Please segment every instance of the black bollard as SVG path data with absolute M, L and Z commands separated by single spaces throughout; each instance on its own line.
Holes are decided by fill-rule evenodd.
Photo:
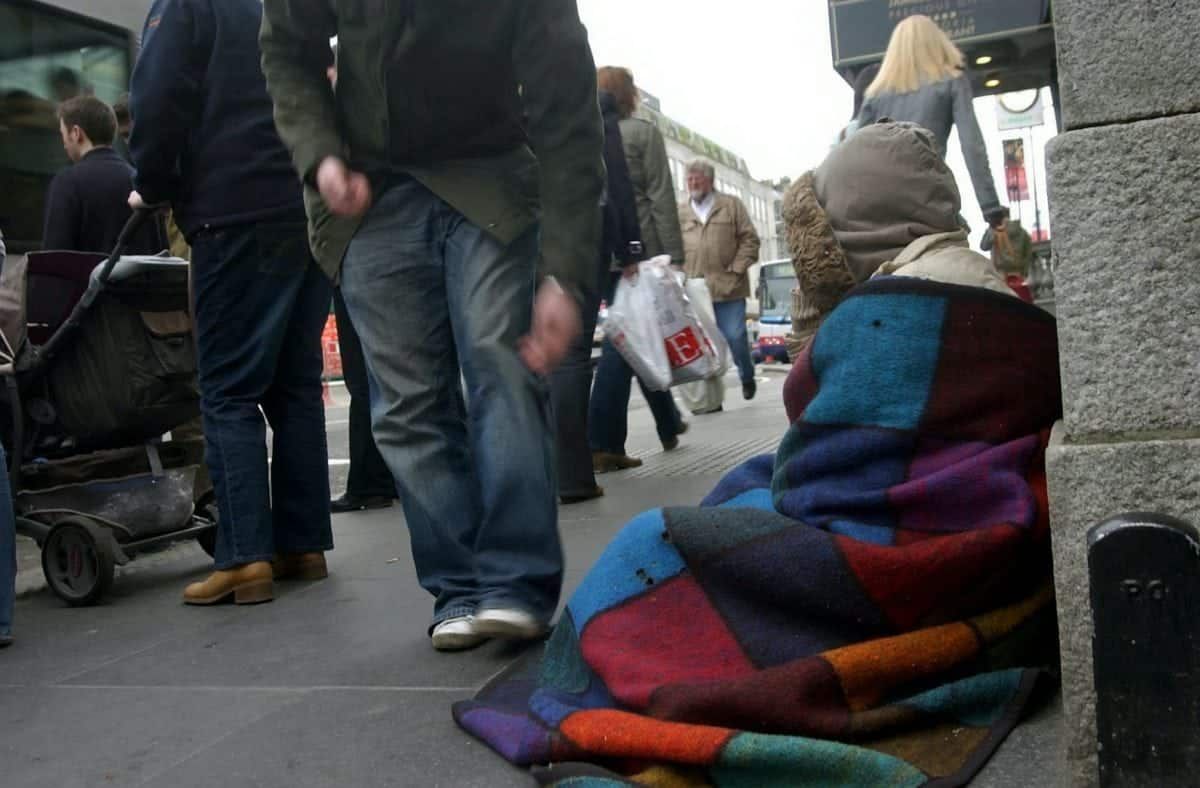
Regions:
M 1100 785 L 1104 788 L 1169 788 L 1200 785 L 1200 581 L 1200 537 L 1190 524 L 1162 514 L 1133 513 L 1121 515 L 1089 530 L 1088 556 L 1094 629 L 1093 646 L 1097 710 Z

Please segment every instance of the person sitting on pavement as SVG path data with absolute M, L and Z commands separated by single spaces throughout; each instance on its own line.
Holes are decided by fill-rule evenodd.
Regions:
M 530 654 L 453 711 L 457 724 L 519 766 L 552 765 L 537 775 L 542 784 L 833 785 L 964 785 L 1015 725 L 1057 660 L 1045 462 L 1050 430 L 1063 412 L 1054 318 L 1008 292 L 987 259 L 969 250 L 957 223 L 959 193 L 928 132 L 902 123 L 861 129 L 789 190 L 784 217 L 814 335 L 797 356 L 784 388 L 787 425 L 776 453 L 753 459 L 728 474 L 701 506 L 654 509 L 627 523 L 584 578 L 543 650 Z
M 126 199 L 133 187 L 134 169 L 112 147 L 117 134 L 118 121 L 111 107 L 93 96 L 77 96 L 62 103 L 58 111 L 63 146 L 73 165 L 53 178 L 48 189 L 44 217 L 43 248 L 47 250 L 109 253 L 115 246 L 119 235 L 132 213 Z M 125 248 L 125 254 L 156 254 L 167 247 L 161 223 L 156 219 L 144 223 Z
M 638 94 L 631 71 L 623 68 L 603 67 L 597 73 L 599 89 L 613 98 L 616 123 L 632 188 L 636 221 L 643 249 L 642 261 L 669 254 L 674 265 L 682 266 L 685 259 L 669 160 L 662 135 L 650 121 L 633 116 L 637 108 Z M 634 371 L 607 338 L 603 341 L 591 400 L 588 427 L 593 467 L 597 474 L 642 466 L 643 461 L 626 454 L 629 402 Z M 638 378 L 639 387 L 655 421 L 657 434 L 665 452 L 677 449 L 680 435 L 688 430 L 670 391 L 652 391 Z M 604 297 L 608 304 L 613 303 L 617 286 L 624 271 L 619 268 L 605 275 Z M 613 121 L 607 116 L 606 127 Z
M 798 178 L 786 192 L 782 209 L 799 287 L 793 292 L 792 329 L 788 335 L 789 355 L 796 355 L 813 335 L 821 321 L 851 288 L 877 275 L 914 276 L 987 289 L 1015 296 L 987 258 L 970 249 L 967 234 L 959 222 L 961 199 L 954 177 L 938 151 L 936 139 L 929 131 L 912 123 L 878 123 L 860 130 L 831 152 L 819 168 Z M 825 234 L 822 245 L 812 240 L 817 233 Z
M 749 213 L 742 201 L 735 196 L 721 193 L 715 190 L 715 169 L 710 163 L 697 160 L 687 166 L 688 201 L 678 207 L 685 249 L 685 271 L 688 277 L 705 279 L 711 295 L 719 329 L 727 340 L 741 380 L 744 398 L 751 401 L 756 393 L 755 367 L 751 355 L 746 320 L 746 300 L 750 295 L 748 269 L 758 261 L 760 240 Z M 723 380 L 710 382 L 723 390 Z M 716 410 L 722 407 L 718 404 L 704 410 Z
M 214 574 L 184 589 L 185 604 L 264 603 L 274 598 L 274 579 L 318 580 L 327 576 L 325 552 L 332 549 L 328 460 L 321 375 L 323 367 L 321 337 L 331 303 L 331 285 L 310 254 L 301 186 L 276 128 L 260 62 L 257 37 L 263 14 L 260 0 L 227 0 L 221 3 L 158 0 L 151 6 L 131 84 L 132 133 L 129 147 L 138 173 L 131 205 L 169 205 L 192 248 L 193 307 L 206 456 L 219 510 Z M 268 463 L 264 414 L 272 430 L 273 451 Z

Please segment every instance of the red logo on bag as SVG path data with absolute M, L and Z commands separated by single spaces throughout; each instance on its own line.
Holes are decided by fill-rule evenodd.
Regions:
M 702 357 L 702 349 L 700 343 L 692 327 L 688 326 L 681 331 L 665 339 L 665 344 L 671 367 L 676 368 L 687 366 Z

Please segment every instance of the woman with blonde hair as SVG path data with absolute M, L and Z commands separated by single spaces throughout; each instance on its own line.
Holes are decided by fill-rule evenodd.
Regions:
M 933 20 L 923 15 L 913 15 L 901 21 L 894 30 L 878 75 L 867 89 L 866 98 L 858 118 L 858 127 L 863 128 L 883 118 L 920 125 L 933 133 L 940 154 L 944 157 L 951 127 L 957 126 L 960 143 L 980 208 L 989 225 L 998 226 L 1003 222 L 1004 214 L 996 193 L 984 140 L 974 113 L 972 88 L 964 70 L 964 55 Z

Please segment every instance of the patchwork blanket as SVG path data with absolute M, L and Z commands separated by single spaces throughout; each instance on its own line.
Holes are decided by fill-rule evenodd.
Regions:
M 1039 678 L 1054 661 L 1055 636 L 1043 457 L 1050 427 L 1062 410 L 1053 318 L 1015 298 L 980 290 L 894 277 L 873 280 L 853 291 L 828 317 L 788 378 L 784 395 L 791 424 L 775 456 L 755 459 L 727 476 L 701 507 L 650 511 L 631 521 L 608 547 L 577 590 L 545 647 L 454 708 L 456 722 L 515 764 L 532 765 L 540 782 L 568 786 L 960 786 L 969 781 L 1016 723 Z

